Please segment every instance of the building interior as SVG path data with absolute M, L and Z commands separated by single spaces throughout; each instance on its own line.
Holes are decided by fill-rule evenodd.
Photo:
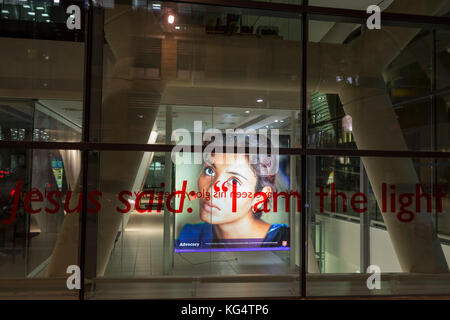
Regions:
M 303 21 L 297 12 L 190 3 L 143 0 L 98 2 L 91 19 L 81 1 L 45 0 L 0 0 L 0 219 L 11 216 L 18 180 L 22 182 L 14 223 L 0 225 L 0 299 L 79 299 L 79 291 L 66 289 L 67 266 L 84 264 L 83 295 L 85 299 L 268 297 L 298 297 L 301 293 L 302 266 L 306 267 L 306 296 L 351 296 L 450 295 L 450 201 L 448 197 L 450 174 L 450 25 L 384 20 L 381 30 L 368 30 L 364 20 L 346 15 L 310 14 L 307 22 L 306 75 L 303 71 Z M 277 187 L 301 191 L 302 159 L 299 152 L 306 140 L 306 213 L 295 202 L 282 213 L 271 212 L 261 219 L 273 223 L 287 223 L 290 228 L 290 250 L 177 252 L 174 248 L 184 222 L 198 220 L 198 204 L 194 204 L 194 214 L 158 210 L 144 201 L 139 204 L 148 212 L 117 213 L 119 192 L 131 190 L 130 204 L 135 204 L 136 192 L 175 192 L 187 179 L 189 190 L 195 190 L 200 165 L 175 165 L 170 157 L 174 130 L 184 130 L 195 139 L 209 129 L 228 130 L 261 130 L 279 133 L 282 169 Z M 379 5 L 383 12 L 450 18 L 450 0 L 383 0 Z M 430 210 L 425 197 L 414 209 L 414 219 L 406 223 L 399 220 L 399 208 L 383 213 L 383 183 L 398 186 L 390 194 L 398 198 L 403 192 L 414 194 L 417 186 L 430 195 Z M 102 192 L 100 212 L 80 218 L 80 214 L 67 212 L 79 205 L 83 190 Z M 348 200 L 357 192 L 365 194 L 368 200 L 365 214 L 350 210 Z M 380 267 L 382 283 L 380 290 L 370 290 L 365 284 L 372 265 Z M 41 212 L 30 214 L 24 206 L 25 193 L 38 189 L 45 197 L 30 207 Z M 341 0 L 338 8 L 366 11 L 372 0 Z M 331 192 L 332 183 L 341 195 L 335 206 L 328 197 L 322 205 L 315 194 L 322 188 Z M 306 261 L 301 262 L 301 214 L 307 215 Z M 50 214 L 44 210 L 56 205 L 45 196 L 51 191 L 59 192 L 57 212 Z M 337 6 L 333 0 L 310 0 L 308 5 L 326 8 Z M 66 11 L 74 3 L 81 8 L 80 16 Z M 302 95 L 306 95 L 306 114 L 302 114 Z M 300 0 L 283 1 L 289 5 L 299 5 Z M 74 27 L 78 18 L 82 20 L 81 29 Z

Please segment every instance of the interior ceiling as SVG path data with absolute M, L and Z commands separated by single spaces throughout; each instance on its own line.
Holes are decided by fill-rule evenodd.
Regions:
M 210 128 L 215 128 L 220 130 L 241 128 L 244 129 L 282 129 L 288 127 L 294 111 L 288 110 L 256 109 L 252 108 L 231 108 L 223 107 L 213 108 L 201 106 L 171 106 L 172 110 L 172 126 L 174 129 L 179 128 L 183 128 L 194 132 L 194 121 L 202 121 L 202 129 L 206 130 Z M 39 103 L 60 116 L 82 128 L 82 101 L 43 100 L 39 100 Z M 164 137 L 166 122 L 166 112 L 167 106 L 162 105 L 158 112 L 156 125 L 161 136 Z
M 282 110 L 277 110 L 274 116 L 275 110 L 261 109 L 229 108 L 222 107 L 220 108 L 181 106 L 172 106 L 172 124 L 173 128 L 184 128 L 190 131 L 194 131 L 194 121 L 202 121 L 202 129 L 205 130 L 211 128 L 215 128 L 220 130 L 240 128 L 245 129 L 254 129 L 277 128 L 281 129 L 288 125 L 289 120 L 292 116 L 292 111 Z M 166 120 L 166 111 L 167 106 L 163 106 L 160 111 L 157 118 L 157 126 L 159 130 L 164 132 Z
M 68 120 L 73 123 L 80 128 L 82 127 L 82 121 L 83 111 L 82 101 L 55 100 L 39 100 L 39 103 L 45 107 L 56 113 L 60 116 Z

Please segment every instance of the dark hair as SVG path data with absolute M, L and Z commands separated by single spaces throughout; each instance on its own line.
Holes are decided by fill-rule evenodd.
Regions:
M 266 135 L 258 134 L 255 135 L 256 141 L 250 139 L 250 136 L 245 134 L 238 139 L 239 133 L 232 134 L 233 140 L 233 148 L 240 147 L 245 147 L 245 155 L 250 166 L 257 179 L 254 194 L 261 192 L 266 185 L 271 188 L 272 195 L 276 190 L 276 170 L 274 174 L 273 167 L 278 165 L 278 161 L 274 162 L 272 156 L 265 154 L 260 154 L 258 149 L 256 154 L 250 152 L 251 147 L 262 147 L 273 148 L 272 142 Z M 260 219 L 262 214 L 265 211 L 261 210 L 253 211 L 252 207 L 253 216 L 257 219 Z M 204 144 L 205 147 L 215 141 L 213 140 Z M 224 133 L 221 138 L 225 141 L 226 137 Z M 270 197 L 268 197 L 266 201 L 270 204 Z M 226 140 L 229 147 L 230 140 Z M 244 144 L 237 145 L 244 140 Z M 267 206 L 265 202 L 264 207 Z

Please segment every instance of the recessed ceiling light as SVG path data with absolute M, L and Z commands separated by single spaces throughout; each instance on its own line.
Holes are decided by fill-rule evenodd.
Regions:
M 23 5 L 24 8 L 30 8 L 30 6 L 28 5 Z
M 250 110 L 246 110 L 245 113 L 248 114 L 250 113 Z
M 35 12 L 28 12 L 28 15 L 33 16 L 35 16 Z
M 44 7 L 38 6 L 40 7 L 36 7 L 36 10 L 45 10 Z
M 49 16 L 48 13 L 42 13 L 42 17 L 48 17 Z
M 265 100 L 262 99 L 260 98 L 256 100 L 256 102 L 261 103 Z

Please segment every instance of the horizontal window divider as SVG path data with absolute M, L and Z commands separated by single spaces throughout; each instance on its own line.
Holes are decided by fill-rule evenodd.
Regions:
M 382 23 L 386 21 L 394 23 L 396 25 L 402 25 L 400 24 L 410 22 L 415 24 L 416 28 L 418 24 L 443 25 L 450 25 L 450 18 L 448 17 L 431 16 L 421 15 L 417 15 L 398 13 L 391 13 L 383 11 L 381 13 L 381 19 Z M 337 16 L 351 18 L 356 18 L 365 20 L 372 14 L 368 14 L 365 10 L 359 10 L 336 8 L 330 7 L 308 6 L 304 6 L 301 10 L 307 11 L 306 12 L 311 15 L 328 16 Z
M 398 158 L 450 158 L 450 152 L 419 151 L 383 150 L 363 150 L 341 149 L 313 149 L 309 148 L 305 151 L 307 155 L 324 156 L 340 156 L 363 157 L 375 157 Z
M 128 151 L 165 152 L 172 152 L 176 145 L 160 144 L 137 144 L 115 143 L 73 142 L 52 142 L 30 141 L 0 141 L 0 149 L 14 148 L 23 149 L 46 149 L 53 150 L 58 149 L 88 151 Z M 362 157 L 380 157 L 399 158 L 403 157 L 410 158 L 443 158 L 450 159 L 450 152 L 419 151 L 397 150 L 364 150 L 342 149 L 323 149 L 309 148 L 305 149 L 297 148 L 278 148 L 276 152 L 280 155 L 296 155 L 319 156 L 339 156 Z M 194 146 L 183 146 L 177 145 L 178 148 L 190 149 L 192 153 L 198 152 Z M 244 149 L 244 153 L 253 153 L 248 147 Z M 240 152 L 239 148 L 235 147 L 231 152 Z M 272 154 L 270 148 L 267 148 L 267 154 Z M 227 153 L 226 146 L 222 152 Z M 205 146 L 201 146 L 202 152 Z
M 289 4 L 285 3 L 276 3 L 256 1 L 246 0 L 175 0 L 173 1 L 168 1 L 166 2 L 181 3 L 199 5 L 219 6 L 221 7 L 249 9 L 262 10 L 268 10 L 292 13 L 302 13 L 302 5 Z M 116 0 L 115 2 L 118 4 L 131 4 L 131 0 Z
M 105 277 L 99 278 L 94 278 L 93 281 L 96 284 L 126 283 L 135 282 L 142 283 L 161 282 L 166 283 L 170 282 L 177 283 L 183 282 L 188 283 L 195 282 L 208 283 L 223 282 L 228 283 L 251 282 L 284 282 L 299 281 L 299 274 L 262 275 L 256 274 L 234 274 L 232 275 L 214 275 L 192 276 L 156 276 L 141 278 L 109 278 Z

